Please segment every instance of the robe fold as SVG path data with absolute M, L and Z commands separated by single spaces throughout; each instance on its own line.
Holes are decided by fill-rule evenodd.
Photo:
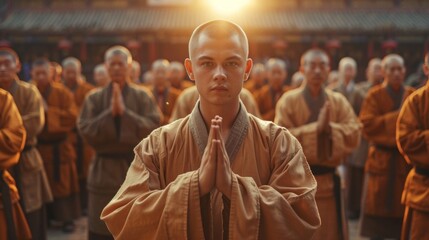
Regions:
M 197 103 L 190 115 L 158 129 L 145 139 L 134 149 L 135 155 L 125 181 L 113 199 L 103 211 L 101 216 L 116 239 L 130 239 L 136 236 L 145 239 L 310 239 L 320 224 L 319 214 L 314 199 L 316 184 L 299 143 L 287 130 L 272 123 L 261 120 L 248 113 L 242 104 L 238 115 L 231 129 L 230 135 L 224 144 L 230 160 L 233 173 L 232 178 L 232 192 L 229 200 L 216 190 L 203 197 L 199 195 L 198 170 L 208 137 L 208 132 Z
M 72 143 L 73 135 L 73 130 L 75 127 L 78 111 L 76 107 L 72 93 L 63 85 L 59 83 L 51 83 L 41 94 L 48 105 L 48 109 L 45 113 L 45 125 L 43 130 L 38 136 L 38 149 L 42 157 L 48 178 L 54 198 L 51 210 L 53 218 L 59 221 L 70 221 L 80 216 L 78 176 L 76 166 L 76 157 L 75 150 Z
M 335 172 L 335 168 L 343 162 L 346 156 L 354 150 L 359 144 L 361 126 L 351 106 L 345 97 L 340 94 L 327 89 L 322 89 L 318 99 L 311 99 L 305 85 L 299 88 L 289 91 L 282 96 L 277 103 L 275 123 L 285 127 L 299 140 L 318 184 L 318 188 L 316 194 L 316 201 L 318 205 L 322 223 L 321 227 L 316 233 L 314 239 L 348 239 L 347 224 L 341 204 L 340 188 L 338 176 Z M 323 105 L 324 101 L 330 102 L 331 107 L 329 116 L 330 120 L 329 124 L 331 129 L 330 134 L 326 133 L 318 133 L 317 128 L 317 119 L 319 112 Z
M 401 203 L 401 196 L 406 178 L 409 168 L 397 148 L 395 138 L 396 123 L 402 101 L 414 90 L 405 86 L 397 93 L 386 83 L 383 84 L 372 88 L 363 102 L 359 118 L 363 124 L 363 134 L 370 144 L 367 161 L 365 166 L 366 184 L 364 188 L 362 228 L 361 231 L 363 236 L 371 237 L 400 238 L 402 220 L 404 212 L 404 207 Z
M 0 179 L 0 240 L 19 239 L 31 239 L 31 234 L 23 212 L 19 203 L 19 194 L 14 180 L 7 170 L 18 163 L 21 151 L 24 147 L 26 136 L 26 132 L 18 109 L 15 104 L 12 96 L 4 90 L 0 89 Z
M 180 91 L 172 87 L 169 87 L 165 89 L 163 94 L 160 94 L 154 89 L 153 88 L 152 93 L 163 115 L 163 119 L 161 123 L 161 125 L 163 125 L 168 124 L 175 105 L 176 101 L 180 94 Z
M 403 231 L 402 236 L 411 236 L 402 239 L 423 239 L 428 236 L 429 216 L 429 81 L 425 86 L 419 89 L 407 98 L 402 107 L 398 119 L 396 129 L 396 140 L 399 150 L 404 156 L 407 163 L 413 166 L 413 170 L 410 171 L 406 180 L 402 197 L 402 202 L 407 208 L 408 213 L 405 217 L 403 225 Z
M 125 108 L 124 114 L 120 117 L 113 117 L 111 112 L 112 84 L 110 84 L 105 87 L 95 90 L 88 95 L 85 100 L 78 121 L 78 128 L 81 135 L 96 151 L 96 155 L 91 164 L 88 179 L 89 202 L 88 203 L 89 231 L 99 234 L 106 235 L 110 234 L 104 223 L 100 219 L 100 214 L 105 205 L 112 199 L 124 180 L 128 169 L 133 158 L 133 148 L 154 129 L 158 127 L 160 123 L 160 112 L 152 96 L 147 91 L 136 85 L 132 84 L 126 84 L 122 92 Z

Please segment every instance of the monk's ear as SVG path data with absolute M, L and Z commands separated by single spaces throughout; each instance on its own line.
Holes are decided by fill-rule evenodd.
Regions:
M 190 80 L 195 81 L 195 79 L 193 71 L 191 59 L 187 58 L 186 58 L 184 62 L 184 65 L 188 75 L 190 79 Z
M 247 81 L 249 78 L 253 65 L 253 60 L 250 58 L 248 58 L 246 62 L 245 71 L 244 77 L 244 81 Z

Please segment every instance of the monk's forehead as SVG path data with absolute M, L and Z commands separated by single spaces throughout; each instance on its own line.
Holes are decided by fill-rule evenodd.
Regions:
M 315 51 L 316 52 L 311 52 L 307 53 L 304 57 L 304 63 L 320 62 L 329 63 L 329 58 L 327 54 L 323 52 Z
M 215 44 L 221 44 L 225 47 L 221 50 L 230 51 L 234 51 L 243 56 L 247 55 L 245 44 L 244 46 L 242 40 L 238 34 L 222 35 L 212 35 L 202 33 L 194 42 L 193 48 L 191 50 L 191 57 L 198 57 L 198 55 L 210 52 L 212 49 L 210 47 Z

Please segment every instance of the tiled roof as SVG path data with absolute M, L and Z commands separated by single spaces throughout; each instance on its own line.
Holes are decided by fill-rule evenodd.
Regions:
M 79 31 L 84 32 L 108 33 L 113 32 L 138 32 L 166 30 L 185 30 L 189 31 L 202 22 L 217 18 L 216 16 L 200 11 L 181 9 L 94 9 L 68 10 L 32 10 L 14 9 L 0 23 L 0 31 L 29 32 L 55 32 L 59 33 Z M 271 31 L 310 32 L 331 31 L 351 32 L 355 31 L 368 32 L 392 31 L 399 32 L 427 32 L 429 25 L 429 10 L 373 10 L 369 11 L 359 10 L 338 10 L 312 11 L 294 10 L 258 13 L 248 13 L 248 17 L 240 17 L 234 16 L 229 18 L 247 29 Z

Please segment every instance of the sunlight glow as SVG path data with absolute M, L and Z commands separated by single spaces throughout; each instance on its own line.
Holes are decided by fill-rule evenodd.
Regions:
M 206 0 L 206 1 L 210 6 L 215 11 L 220 14 L 232 14 L 237 12 L 241 10 L 250 4 L 252 0 Z

